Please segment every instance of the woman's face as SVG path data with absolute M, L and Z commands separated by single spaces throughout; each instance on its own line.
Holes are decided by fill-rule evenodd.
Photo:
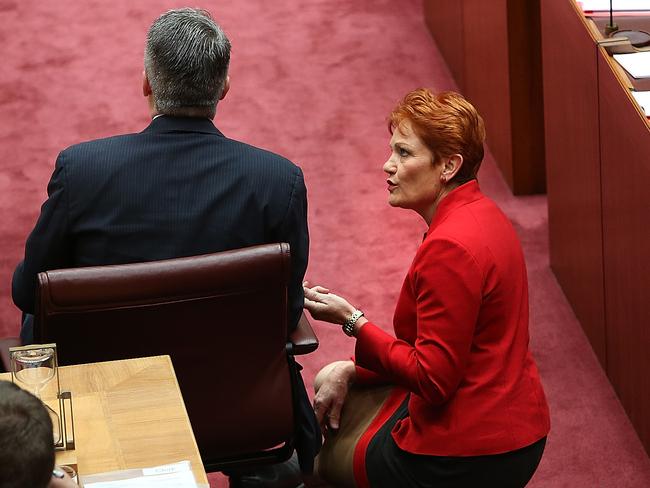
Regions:
M 424 144 L 413 131 L 411 121 L 405 120 L 400 126 L 395 128 L 390 141 L 391 155 L 382 168 L 388 175 L 389 204 L 394 207 L 398 207 L 416 210 L 429 224 L 443 190 L 441 182 L 442 162 L 433 163 L 434 155 Z

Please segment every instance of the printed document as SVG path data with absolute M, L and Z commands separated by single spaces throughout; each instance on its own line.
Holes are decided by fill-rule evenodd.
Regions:
M 85 488 L 198 488 L 191 469 L 189 461 L 182 461 L 177 463 L 149 468 L 120 471 L 95 475 L 85 476 L 82 479 Z
M 613 0 L 612 7 L 614 11 L 625 11 L 646 10 L 650 10 L 650 6 L 648 0 Z M 610 3 L 609 0 L 578 0 L 577 3 L 581 4 L 583 11 L 609 11 L 610 7 Z
M 650 77 L 650 51 L 641 51 L 637 52 L 624 54 L 614 54 L 613 57 L 629 74 L 635 78 L 645 78 Z
M 636 101 L 643 110 L 646 116 L 650 116 L 650 91 L 631 91 L 632 94 Z

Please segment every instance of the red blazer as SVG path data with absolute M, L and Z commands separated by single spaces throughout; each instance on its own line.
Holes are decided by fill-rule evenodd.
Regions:
M 550 430 L 549 411 L 537 368 L 529 351 L 527 274 L 521 246 L 510 221 L 492 201 L 482 195 L 475 180 L 454 190 L 441 201 L 425 238 L 418 250 L 404 282 L 394 315 L 395 338 L 371 323 L 364 325 L 358 333 L 356 348 L 357 380 L 362 383 L 386 381 L 410 391 L 409 416 L 395 426 L 392 434 L 399 447 L 411 453 L 444 456 L 468 456 L 497 454 L 522 448 L 544 437 Z

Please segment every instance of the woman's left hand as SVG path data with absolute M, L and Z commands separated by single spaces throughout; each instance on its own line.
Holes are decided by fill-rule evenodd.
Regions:
M 347 300 L 335 294 L 330 293 L 328 289 L 321 286 L 316 286 L 310 287 L 308 282 L 304 282 L 303 285 L 305 299 L 304 306 L 311 314 L 315 319 L 341 325 L 351 316 L 355 309 Z
M 324 379 L 320 376 L 325 372 L 322 369 L 314 383 L 316 390 L 314 398 L 314 411 L 323 433 L 339 429 L 342 408 L 348 393 L 350 385 L 353 381 L 356 373 L 355 366 L 352 361 L 338 361 L 325 367 L 332 369 L 326 375 Z

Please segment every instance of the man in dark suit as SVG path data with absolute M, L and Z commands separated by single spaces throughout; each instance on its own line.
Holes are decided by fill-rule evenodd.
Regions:
M 38 272 L 51 269 L 129 263 L 204 254 L 271 242 L 288 242 L 291 247 L 292 271 L 289 292 L 289 330 L 295 329 L 303 307 L 302 281 L 307 265 L 309 240 L 308 236 L 306 190 L 301 169 L 283 157 L 225 137 L 213 124 L 217 103 L 227 95 L 229 85 L 230 41 L 206 11 L 192 9 L 180 9 L 165 13 L 154 22 L 148 32 L 143 79 L 143 94 L 148 100 L 153 121 L 142 133 L 124 135 L 73 145 L 60 153 L 48 188 L 48 196 L 35 227 L 27 240 L 24 259 L 14 272 L 12 291 L 14 302 L 27 316 L 33 313 Z M 29 316 L 20 332 L 24 342 L 30 342 L 32 333 Z M 303 400 L 308 403 L 307 394 L 303 391 Z

